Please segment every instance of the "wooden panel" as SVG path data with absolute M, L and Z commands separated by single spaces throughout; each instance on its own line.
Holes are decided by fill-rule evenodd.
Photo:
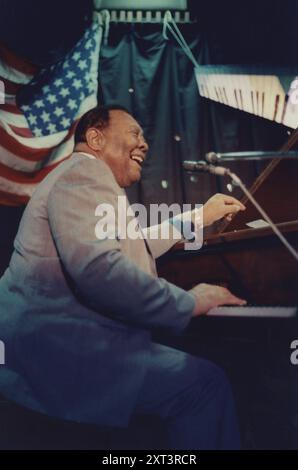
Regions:
M 256 237 L 250 240 L 244 238 L 230 242 L 216 243 L 212 246 L 207 246 L 196 252 L 185 252 L 182 247 L 160 258 L 158 262 L 158 272 L 160 276 L 181 287 L 188 289 L 199 283 L 204 282 L 226 286 L 234 293 L 246 299 L 250 304 L 263 305 L 298 305 L 298 274 L 297 263 L 274 234 L 265 236 Z M 298 232 L 294 231 L 287 234 L 287 238 L 298 250 Z

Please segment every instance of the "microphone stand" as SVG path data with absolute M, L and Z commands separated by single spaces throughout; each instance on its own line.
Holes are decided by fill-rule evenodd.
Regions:
M 298 254 L 294 248 L 290 244 L 283 235 L 275 224 L 267 214 L 247 188 L 240 178 L 234 173 L 230 169 L 221 167 L 213 167 L 217 170 L 215 173 L 214 169 L 211 169 L 211 172 L 221 176 L 223 173 L 231 178 L 233 184 L 239 186 L 240 188 L 266 221 L 270 226 L 273 231 L 295 259 L 298 262 Z
M 231 178 L 233 185 L 238 186 L 252 203 L 258 211 L 270 226 L 272 230 L 291 254 L 295 259 L 298 262 L 298 254 L 294 248 L 290 244 L 283 235 L 275 224 L 270 218 L 254 197 L 246 187 L 245 185 L 239 177 L 229 169 L 224 167 L 216 166 L 209 164 L 204 161 L 184 161 L 183 164 L 184 169 L 195 172 L 208 172 L 215 175 L 220 176 L 227 176 Z

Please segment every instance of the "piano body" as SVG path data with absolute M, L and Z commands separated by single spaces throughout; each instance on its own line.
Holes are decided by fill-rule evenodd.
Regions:
M 183 243 L 176 245 L 172 251 L 158 260 L 158 271 L 160 276 L 181 287 L 189 289 L 199 282 L 204 282 L 226 286 L 234 293 L 246 299 L 250 304 L 261 305 L 283 305 L 287 306 L 298 305 L 298 263 L 279 240 L 269 227 L 251 228 L 246 224 L 261 218 L 256 209 L 245 198 L 241 200 L 246 204 L 246 211 L 234 217 L 233 221 L 227 224 L 222 224 L 217 233 L 207 236 L 201 249 L 196 251 L 185 251 Z M 298 186 L 297 182 L 298 168 L 298 161 L 292 160 L 275 161 L 270 163 L 257 179 L 251 189 L 255 197 L 290 243 L 298 250 Z
M 262 218 L 254 207 L 245 197 L 241 200 L 246 206 L 246 211 L 236 215 L 231 222 L 218 224 L 217 232 L 205 237 L 204 245 L 199 251 L 185 251 L 183 243 L 176 245 L 173 250 L 158 261 L 158 271 L 160 276 L 181 287 L 188 289 L 200 282 L 224 285 L 230 288 L 232 292 L 246 299 L 250 304 L 261 305 L 280 305 L 289 306 L 298 305 L 298 264 L 269 227 L 251 228 L 246 224 Z M 288 72 L 280 80 L 272 74 L 267 77 L 260 74 L 256 77 L 256 70 L 252 70 L 252 75 L 245 75 L 243 69 L 237 68 L 233 76 L 234 69 L 226 66 L 220 69 L 223 73 L 215 75 L 213 66 L 200 67 L 201 76 L 197 75 L 200 91 L 203 95 L 239 109 L 274 120 L 292 127 L 298 126 L 298 91 L 296 105 L 289 93 L 294 91 L 292 85 L 295 81 L 295 74 Z M 298 160 L 283 160 L 275 159 L 270 162 L 254 182 L 250 190 L 258 201 L 288 240 L 298 251 Z M 280 150 L 286 151 L 298 149 L 298 129 L 293 131 L 291 136 Z M 288 92 L 282 95 L 281 83 L 287 84 Z

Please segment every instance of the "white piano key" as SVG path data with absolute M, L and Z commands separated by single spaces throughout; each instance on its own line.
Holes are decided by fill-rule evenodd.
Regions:
M 224 306 L 222 307 L 215 307 L 208 311 L 207 316 L 224 317 L 244 317 L 267 318 L 286 318 L 295 317 L 297 314 L 297 307 L 284 307 L 280 306 L 276 307 L 248 306 L 239 306 L 232 307 Z

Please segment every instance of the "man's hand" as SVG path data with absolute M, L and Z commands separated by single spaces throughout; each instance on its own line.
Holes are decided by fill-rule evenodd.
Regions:
M 211 308 L 222 305 L 245 305 L 246 301 L 235 296 L 227 289 L 223 287 L 206 284 L 201 283 L 203 284 L 199 284 L 189 291 L 195 298 L 196 304 L 193 312 L 193 316 L 198 316 L 207 313 Z
M 218 193 L 213 196 L 204 204 L 203 209 L 203 226 L 207 226 L 224 217 L 230 221 L 232 218 L 233 214 L 235 214 L 241 210 L 241 211 L 245 210 L 245 206 L 239 201 L 235 198 L 231 196 Z

